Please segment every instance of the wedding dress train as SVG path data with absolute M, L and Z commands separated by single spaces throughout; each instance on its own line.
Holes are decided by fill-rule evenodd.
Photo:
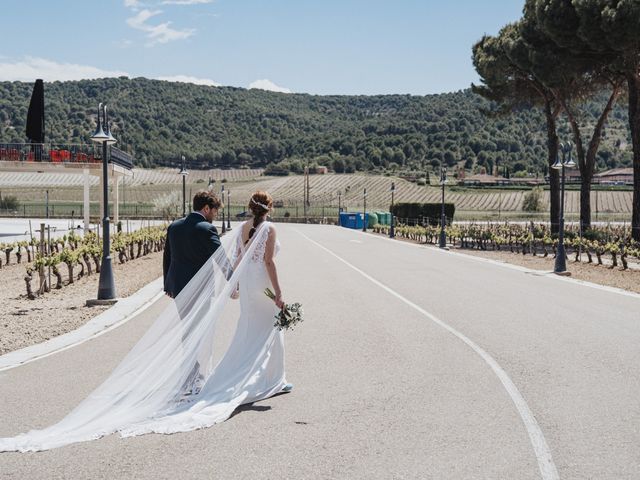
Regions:
M 236 229 L 234 235 L 223 238 L 222 245 L 171 304 L 160 316 L 107 379 L 60 422 L 41 430 L 33 430 L 15 437 L 0 439 L 0 451 L 40 451 L 99 438 L 117 431 L 124 437 L 153 433 L 175 433 L 207 427 L 228 419 L 238 406 L 267 398 L 281 391 L 286 382 L 285 375 L 283 333 L 272 326 L 278 308 L 263 292 L 270 284 L 264 261 L 265 244 L 272 224 L 265 222 L 259 226 L 246 250 L 241 241 L 241 228 Z M 218 362 L 214 362 L 214 339 L 218 322 L 237 284 L 240 288 L 240 313 L 232 340 Z M 236 266 L 229 278 L 229 261 L 225 254 L 230 251 L 235 252 L 230 263 Z

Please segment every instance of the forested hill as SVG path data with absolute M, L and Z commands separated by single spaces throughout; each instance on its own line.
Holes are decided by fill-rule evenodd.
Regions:
M 491 105 L 468 90 L 453 93 L 424 96 L 395 95 L 373 96 L 318 96 L 303 94 L 285 94 L 228 87 L 210 87 L 145 79 L 120 77 L 94 80 L 45 83 L 46 142 L 65 143 L 87 142 L 95 127 L 97 104 L 101 101 L 108 103 L 113 132 L 121 148 L 130 149 L 139 165 L 147 167 L 172 164 L 184 153 L 192 167 L 237 166 L 264 166 L 277 163 L 296 170 L 302 164 L 295 159 L 314 161 L 348 171 L 400 166 L 421 168 L 444 160 L 449 166 L 464 159 L 467 167 L 485 167 L 489 172 L 497 161 L 501 168 L 508 166 L 511 172 L 546 172 L 545 120 L 538 110 L 523 110 L 507 117 L 491 118 L 481 113 Z M 0 82 L 0 143 L 24 142 L 26 116 L 33 83 Z M 625 104 L 621 102 L 611 114 L 598 162 L 599 169 L 630 164 Z M 561 123 L 561 138 L 569 139 L 567 127 Z M 592 102 L 587 110 L 597 111 L 600 106 Z M 586 123 L 592 121 L 592 115 L 587 113 Z

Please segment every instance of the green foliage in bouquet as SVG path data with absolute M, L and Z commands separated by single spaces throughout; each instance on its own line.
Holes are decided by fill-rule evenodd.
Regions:
M 292 304 L 285 304 L 275 317 L 276 320 L 273 326 L 280 330 L 292 330 L 294 326 L 303 321 L 303 311 L 301 303 L 294 303 Z M 266 296 L 273 300 L 276 298 L 275 294 L 267 287 L 264 292 Z

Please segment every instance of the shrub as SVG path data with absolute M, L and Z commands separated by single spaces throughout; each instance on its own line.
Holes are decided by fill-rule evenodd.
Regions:
M 18 201 L 16 197 L 14 196 L 6 196 L 8 197 L 0 198 L 0 209 L 9 210 L 14 210 L 18 208 Z
M 537 212 L 542 211 L 543 208 L 542 203 L 543 191 L 541 187 L 534 187 L 531 191 L 525 194 L 523 203 L 522 210 L 526 212 Z
M 411 226 L 421 223 L 423 218 L 431 225 L 439 225 L 441 216 L 441 203 L 399 203 L 394 205 L 391 211 L 395 217 L 407 220 L 407 224 Z M 445 203 L 445 216 L 448 224 L 452 223 L 455 212 L 455 204 Z

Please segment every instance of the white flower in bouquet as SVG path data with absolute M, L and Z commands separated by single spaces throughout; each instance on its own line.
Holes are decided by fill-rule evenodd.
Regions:
M 285 304 L 283 307 L 275 317 L 276 320 L 273 326 L 281 330 L 292 330 L 295 325 L 303 321 L 303 309 L 301 304 L 296 302 L 292 304 Z M 276 298 L 275 294 L 267 287 L 264 292 L 266 296 L 273 300 Z

